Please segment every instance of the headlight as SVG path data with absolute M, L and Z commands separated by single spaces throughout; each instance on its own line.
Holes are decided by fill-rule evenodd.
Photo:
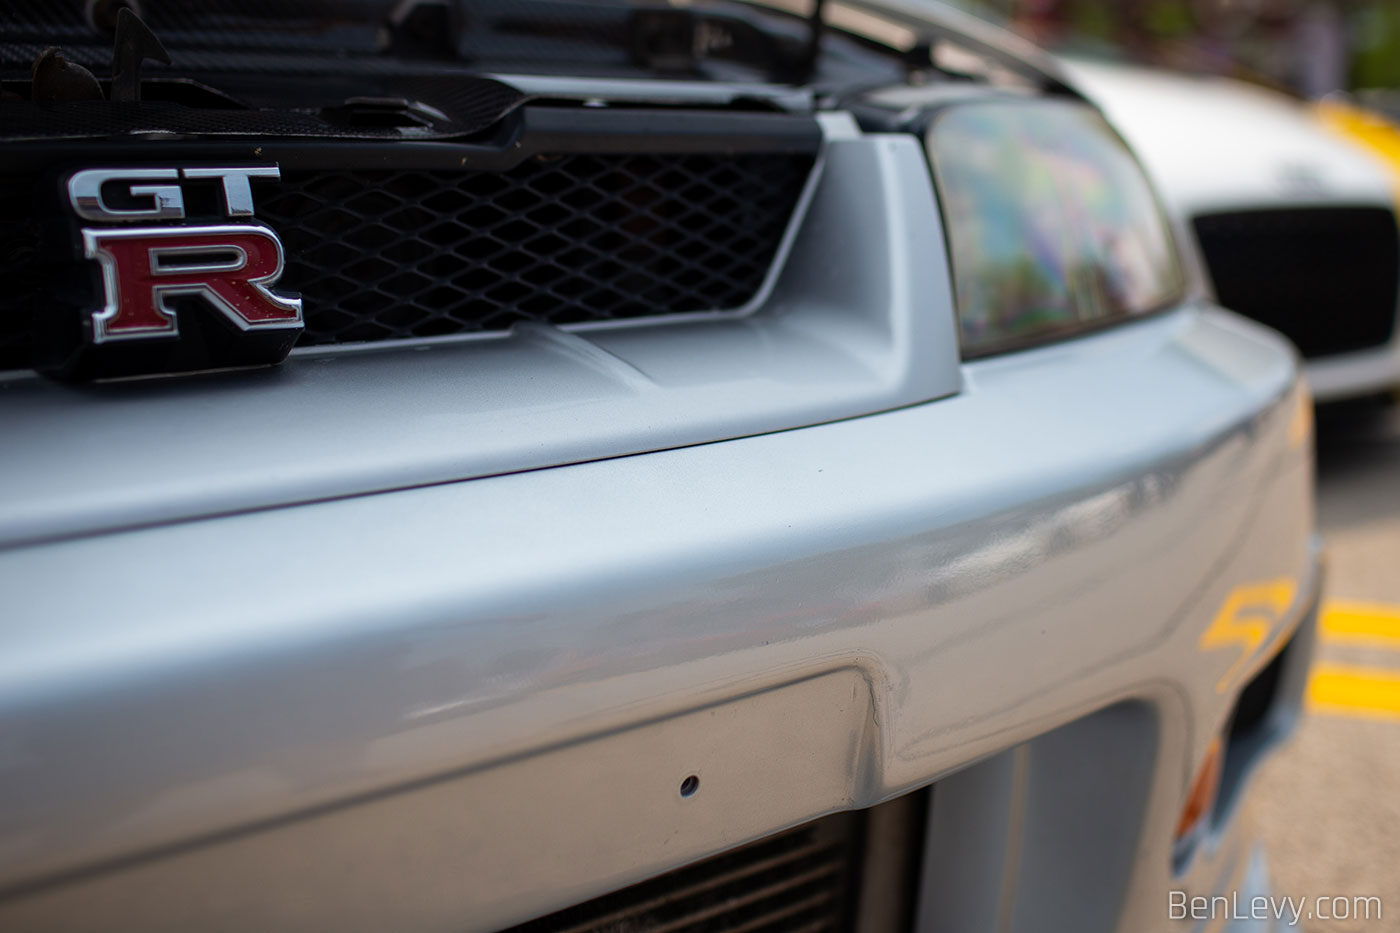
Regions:
M 1162 308 L 1181 300 L 1185 283 L 1170 230 L 1144 173 L 1120 137 L 1096 111 L 1082 104 L 1055 100 L 993 99 L 953 105 L 933 115 L 925 138 L 944 213 L 965 358 L 1028 346 Z

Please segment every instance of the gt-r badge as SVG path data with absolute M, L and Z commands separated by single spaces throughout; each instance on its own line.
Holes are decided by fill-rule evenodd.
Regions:
M 200 166 L 85 169 L 61 177 L 59 187 L 69 222 L 50 236 L 67 242 L 66 250 L 55 245 L 53 255 L 69 257 L 55 263 L 53 300 L 38 310 L 39 359 L 43 370 L 64 378 L 91 379 L 273 364 L 283 360 L 304 328 L 301 298 L 274 288 L 285 265 L 282 243 L 273 229 L 255 220 L 252 181 L 279 179 L 276 165 L 221 167 Z M 74 262 L 85 274 L 72 275 Z

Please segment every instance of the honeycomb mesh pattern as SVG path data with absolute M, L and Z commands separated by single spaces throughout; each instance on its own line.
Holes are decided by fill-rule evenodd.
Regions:
M 304 294 L 308 326 L 300 345 L 415 338 L 505 329 L 521 321 L 561 324 L 741 307 L 756 295 L 772 262 L 811 165 L 811 156 L 782 154 L 574 155 L 530 159 L 505 172 L 361 171 L 287 172 L 277 193 L 261 197 L 257 215 L 280 233 L 288 258 L 281 286 Z
M 307 325 L 299 346 L 409 339 L 507 329 L 518 321 L 562 324 L 739 308 L 758 295 L 814 162 L 809 154 L 771 153 L 535 156 L 505 171 L 371 170 L 284 171 L 281 183 L 256 190 L 257 219 L 277 231 L 283 242 L 287 265 L 277 288 L 302 293 Z M 0 370 L 31 367 L 30 332 L 37 281 L 33 177 L 0 175 L 0 281 Z

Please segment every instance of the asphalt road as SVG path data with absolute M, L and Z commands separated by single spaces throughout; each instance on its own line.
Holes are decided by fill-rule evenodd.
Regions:
M 1380 897 L 1380 919 L 1315 919 L 1302 924 L 1308 932 L 1400 930 L 1400 407 L 1356 407 L 1318 413 L 1319 522 L 1327 541 L 1328 575 L 1317 660 L 1310 685 L 1308 711 L 1295 740 L 1262 769 L 1254 790 L 1254 808 L 1268 845 L 1276 895 L 1298 897 Z

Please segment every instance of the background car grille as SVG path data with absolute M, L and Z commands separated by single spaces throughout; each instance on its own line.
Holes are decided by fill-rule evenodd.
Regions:
M 504 171 L 284 170 L 281 184 L 257 191 L 257 218 L 280 233 L 288 261 L 279 288 L 303 293 L 307 326 L 299 346 L 415 338 L 507 329 L 519 320 L 564 324 L 738 308 L 758 295 L 815 161 L 811 153 L 704 153 L 668 154 L 570 154 L 534 156 Z M 36 291 L 34 177 L 0 177 L 0 305 L 0 370 L 30 366 L 29 329 Z
M 1395 323 L 1400 266 L 1400 241 L 1393 212 L 1382 208 L 1309 208 L 1217 214 L 1197 217 L 1194 225 L 1220 304 L 1280 330 L 1297 345 L 1305 357 L 1318 357 L 1382 345 L 1391 338 Z
M 843 930 L 849 927 L 861 851 L 860 815 L 848 813 L 832 816 L 511 929 L 508 933 L 722 933 Z

